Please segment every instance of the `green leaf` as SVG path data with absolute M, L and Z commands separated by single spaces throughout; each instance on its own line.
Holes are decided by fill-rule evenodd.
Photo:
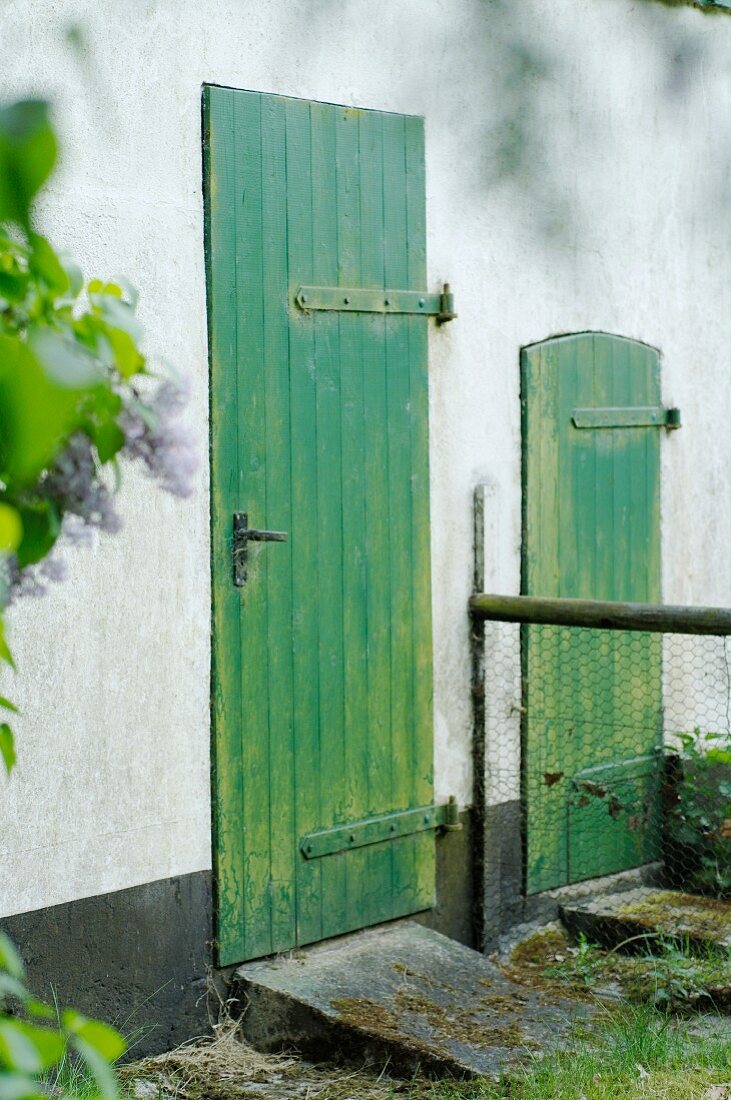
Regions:
M 34 233 L 30 239 L 31 245 L 29 261 L 29 265 L 31 272 L 38 276 L 56 296 L 64 295 L 70 290 L 69 276 L 56 252 L 46 238 Z
M 0 616 L 0 661 L 4 661 L 14 668 L 16 667 L 10 650 L 5 639 L 5 631 L 4 622 Z
M 68 1009 L 62 1015 L 62 1022 L 67 1031 L 91 1046 L 101 1057 L 110 1062 L 116 1060 L 126 1049 L 124 1041 L 117 1031 L 105 1024 L 85 1017 L 73 1009 Z
M 126 302 L 116 297 L 100 296 L 95 299 L 99 313 L 110 326 L 123 330 L 135 341 L 139 341 L 143 334 L 143 326 L 135 315 L 134 308 Z
M 64 1036 L 57 1027 L 50 1028 L 23 1020 L 19 1020 L 14 1023 L 18 1030 L 34 1048 L 41 1065 L 41 1072 L 46 1070 L 59 1061 L 65 1051 L 66 1041 Z
M 134 285 L 129 282 L 126 278 L 118 277 L 116 281 L 122 290 L 125 299 L 133 311 L 136 307 L 139 299 L 139 293 Z
M 731 764 L 731 750 L 719 749 L 710 749 L 706 754 L 705 761 L 708 766 L 713 766 L 727 764 Z
M 117 1100 L 118 1090 L 114 1074 L 108 1062 L 91 1043 L 80 1037 L 76 1037 L 73 1041 L 75 1048 L 82 1057 L 93 1075 L 99 1088 L 100 1096 L 105 1100 Z
M 28 992 L 22 982 L 17 978 L 0 969 L 0 1000 L 10 997 L 17 999 L 27 1006 Z
M 0 111 L 0 221 L 13 221 L 26 228 L 30 226 L 30 211 L 33 200 L 53 169 L 57 154 L 57 143 L 49 118 L 49 105 L 44 101 L 28 100 L 14 103 Z
M 74 259 L 64 252 L 60 252 L 57 257 L 63 266 L 69 281 L 69 292 L 75 299 L 83 288 L 84 283 L 83 274 L 81 269 Z
M 15 507 L 0 501 L 0 553 L 16 550 L 20 543 L 23 533 L 23 525 L 20 515 Z
M 20 510 L 24 531 L 22 539 L 17 549 L 17 560 L 21 568 L 34 564 L 46 557 L 53 547 L 60 533 L 61 523 L 56 507 L 51 500 L 41 499 L 27 506 L 21 506 Z
M 13 733 L 7 723 L 2 723 L 0 726 L 0 754 L 4 762 L 7 773 L 10 774 L 16 762 L 16 757 Z
M 82 420 L 81 399 L 85 391 L 58 385 L 48 376 L 30 348 L 16 337 L 0 334 L 0 469 L 6 482 L 10 477 L 21 483 L 32 483 L 49 463 L 62 443 Z
M 0 1100 L 47 1100 L 48 1094 L 36 1081 L 24 1074 L 14 1073 L 7 1073 L 0 1070 Z
M 134 341 L 128 332 L 109 326 L 106 335 L 113 349 L 115 364 L 123 378 L 127 379 L 137 374 L 144 368 L 145 360 L 138 350 Z
M 6 1017 L 0 1017 L 0 1062 L 4 1064 L 11 1069 L 31 1074 L 36 1074 L 42 1072 L 44 1065 L 36 1046 L 20 1026 L 20 1022 Z
M 125 437 L 121 428 L 114 421 L 109 421 L 98 426 L 93 429 L 93 437 L 100 462 L 105 463 L 111 460 L 121 449 L 124 445 Z
M 107 282 L 97 279 L 93 279 L 89 282 L 88 289 L 88 293 L 91 299 L 100 299 L 104 297 L 109 297 L 119 299 L 123 298 L 123 289 L 118 283 Z
M 4 697 L 0 696 L 0 707 L 9 710 L 14 713 L 18 714 L 19 713 L 18 709 L 11 701 Z
M 100 386 L 106 379 L 95 358 L 88 348 L 73 338 L 73 329 L 66 335 L 48 328 L 34 328 L 28 335 L 29 344 L 49 379 L 62 388 L 78 390 Z
M 0 966 L 16 979 L 21 980 L 24 978 L 24 968 L 22 960 L 17 950 L 7 934 L 0 932 Z
M 0 296 L 10 303 L 15 303 L 23 301 L 27 293 L 29 278 L 27 274 L 14 271 L 7 271 L 0 269 Z

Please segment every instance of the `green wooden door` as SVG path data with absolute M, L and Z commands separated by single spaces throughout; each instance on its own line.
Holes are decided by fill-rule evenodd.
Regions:
M 585 333 L 552 339 L 522 350 L 523 475 L 523 592 L 534 595 L 649 602 L 660 600 L 660 385 L 658 352 L 644 344 L 601 333 Z M 655 750 L 661 736 L 661 636 L 534 626 L 523 628 L 523 792 L 525 816 L 527 889 L 530 893 L 639 865 L 654 856 L 657 826 L 657 762 Z
M 432 719 L 427 404 L 427 319 L 417 316 L 303 310 L 294 302 L 298 286 L 423 289 L 426 281 L 423 124 L 421 119 L 212 87 L 204 93 L 212 442 L 214 813 L 218 956 L 222 964 L 260 956 L 428 908 L 434 903 L 434 835 L 406 828 L 412 817 L 385 826 L 396 838 L 361 845 L 364 831 L 322 835 L 322 831 L 432 804 Z M 242 589 L 232 585 L 232 513 L 246 512 L 250 527 L 287 532 L 287 542 L 249 543 L 248 580 Z

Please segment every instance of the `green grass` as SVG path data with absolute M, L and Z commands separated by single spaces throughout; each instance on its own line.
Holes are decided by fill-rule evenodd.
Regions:
M 638 1007 L 608 1018 L 598 1037 L 578 1037 L 569 1050 L 533 1062 L 525 1072 L 504 1083 L 434 1084 L 428 1093 L 418 1092 L 413 1095 L 431 1100 L 527 1100 L 702 1100 L 712 1086 L 731 1082 L 731 1044 L 728 1038 L 701 1038 L 689 1036 L 686 1024 L 644 1007 Z
M 685 1024 L 645 1007 L 638 1007 L 611 1018 L 597 1041 L 579 1040 L 572 1049 L 537 1063 L 510 1093 L 515 1100 L 536 1100 L 540 1097 L 568 1100 L 585 1096 L 587 1100 L 631 1100 L 635 1098 L 666 1097 L 675 1100 L 700 1100 L 708 1086 L 731 1080 L 731 1047 L 727 1039 L 691 1037 Z

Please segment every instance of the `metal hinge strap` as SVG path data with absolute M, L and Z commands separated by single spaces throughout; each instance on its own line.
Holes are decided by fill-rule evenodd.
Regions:
M 424 806 L 419 808 L 387 814 L 305 835 L 300 839 L 300 849 L 305 859 L 313 859 L 343 851 L 375 844 L 426 831 L 440 829 L 452 831 L 461 828 L 456 800 L 452 796 L 446 804 Z
M 655 427 L 664 427 L 670 430 L 681 427 L 680 410 L 676 408 L 652 407 L 637 407 L 575 408 L 570 419 L 576 429 Z
M 315 311 L 362 312 L 388 314 L 404 314 L 434 316 L 439 324 L 444 323 L 455 318 L 453 295 L 448 284 L 444 284 L 441 294 L 429 294 L 423 291 L 310 286 L 300 286 L 295 293 L 295 302 L 304 312 Z

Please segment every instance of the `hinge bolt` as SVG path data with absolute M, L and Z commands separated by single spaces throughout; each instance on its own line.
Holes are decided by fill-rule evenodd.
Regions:
M 458 316 L 454 310 L 454 297 L 451 291 L 449 283 L 443 283 L 443 291 L 440 297 L 440 310 L 436 317 L 437 324 L 440 325 L 456 318 Z

